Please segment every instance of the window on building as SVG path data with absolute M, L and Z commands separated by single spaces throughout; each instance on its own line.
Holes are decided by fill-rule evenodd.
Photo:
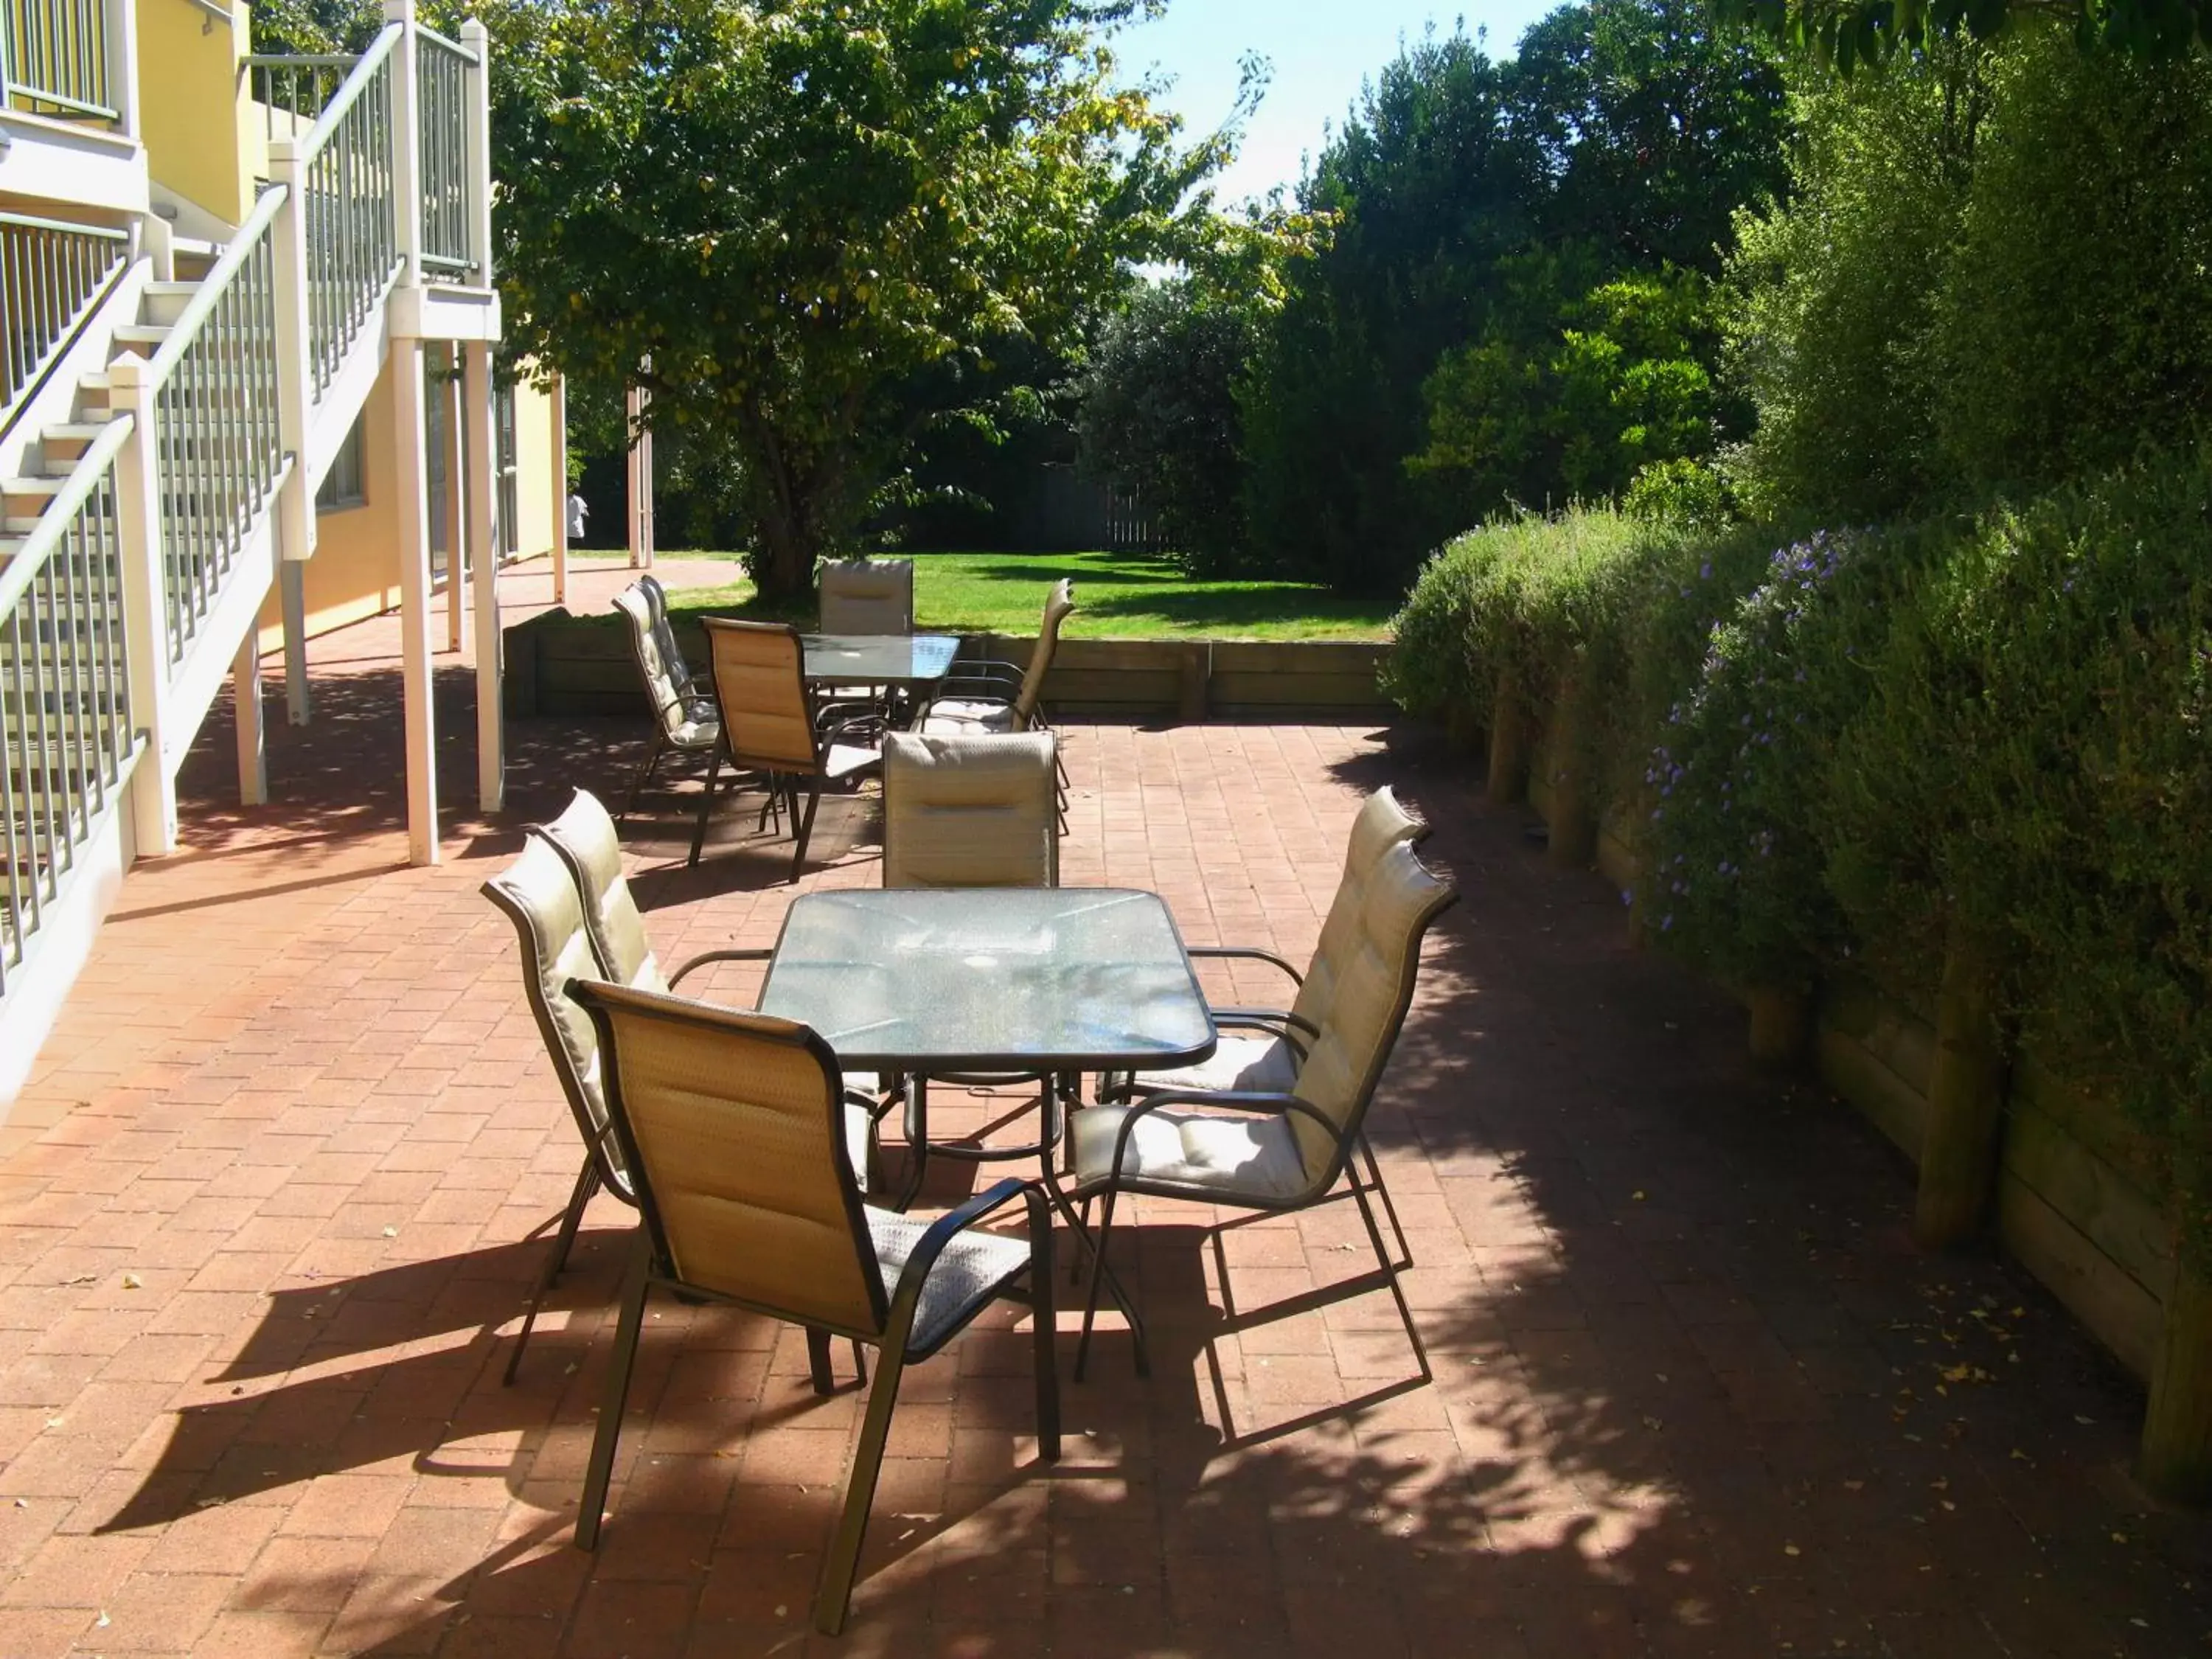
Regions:
M 510 384 L 498 386 L 495 395 L 495 451 L 498 465 L 498 486 L 495 537 L 501 558 L 514 558 L 519 555 L 519 475 L 516 435 L 516 404 L 514 386 Z
M 325 513 L 362 507 L 366 501 L 362 460 L 363 434 L 362 420 L 358 418 L 346 435 L 316 495 L 317 511 Z

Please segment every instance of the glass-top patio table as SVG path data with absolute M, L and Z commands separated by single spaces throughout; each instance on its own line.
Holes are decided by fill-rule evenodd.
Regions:
M 1123 888 L 857 890 L 803 894 L 790 904 L 758 1003 L 761 1012 L 809 1024 L 828 1042 L 848 1073 L 873 1069 L 903 1092 L 910 1167 L 899 1208 L 913 1200 L 931 1153 L 971 1161 L 1038 1156 L 1053 1202 L 1085 1239 L 1090 1232 L 1053 1180 L 1052 1157 L 1073 1091 L 1062 1079 L 1085 1071 L 1163 1071 L 1209 1059 L 1218 1042 L 1212 1017 L 1170 911 L 1156 894 Z M 1010 1074 L 1039 1082 L 1043 1123 L 1038 1142 L 1023 1147 L 934 1145 L 927 1135 L 927 1079 Z M 1103 1281 L 1130 1324 L 1140 1371 L 1148 1370 L 1140 1320 L 1109 1268 Z
M 807 634 L 803 635 L 804 677 L 810 682 L 871 685 L 908 685 L 933 684 L 945 678 L 962 644 L 958 636 L 928 635 L 840 635 Z

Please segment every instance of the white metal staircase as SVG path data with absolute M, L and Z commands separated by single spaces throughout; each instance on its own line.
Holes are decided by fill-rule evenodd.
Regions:
M 305 560 L 313 550 L 313 492 L 368 398 L 396 336 L 419 340 L 443 307 L 497 330 L 490 301 L 483 33 L 473 26 L 457 44 L 416 25 L 409 0 L 390 0 L 387 23 L 368 50 L 334 76 L 270 146 L 271 180 L 222 247 L 187 252 L 150 216 L 125 240 L 112 229 L 16 221 L 36 257 L 0 258 L 0 343 L 7 348 L 0 438 L 15 464 L 0 469 L 0 1108 L 13 1096 L 132 858 L 176 844 L 175 774 L 210 707 L 234 672 L 252 684 L 262 610 L 283 559 Z M 442 283 L 453 302 L 423 295 L 425 283 Z

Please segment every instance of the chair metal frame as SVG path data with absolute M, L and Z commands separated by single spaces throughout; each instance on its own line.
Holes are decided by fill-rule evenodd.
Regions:
M 574 1536 L 580 1548 L 596 1550 L 647 1297 L 653 1289 L 734 1306 L 807 1329 L 812 1385 L 818 1395 L 831 1392 L 830 1338 L 841 1335 L 878 1349 L 879 1358 L 842 1511 L 818 1583 L 813 1613 L 816 1628 L 831 1636 L 842 1631 L 903 1370 L 940 1352 L 993 1300 L 1009 1299 L 1030 1307 L 1040 1458 L 1054 1463 L 1060 1454 L 1051 1211 L 1036 1184 L 1005 1179 L 933 1221 L 918 1240 L 888 1296 L 853 1173 L 841 1164 L 836 1171 L 860 1261 L 876 1268 L 865 1280 L 876 1323 L 871 1328 L 822 1324 L 796 1318 L 787 1310 L 691 1283 L 676 1273 L 668 1238 L 625 1104 L 611 1010 L 617 1009 L 801 1048 L 821 1067 L 828 1109 L 838 1111 L 842 1091 L 838 1060 L 828 1044 L 809 1028 L 600 983 L 575 983 L 569 993 L 592 1017 L 599 1038 L 610 1121 L 635 1181 L 640 1225 L 622 1297 L 616 1341 Z M 996 1285 L 925 1345 L 911 1340 L 925 1283 L 941 1254 L 963 1231 L 1018 1198 L 1027 1209 L 1030 1249 L 1026 1291 L 1009 1280 Z

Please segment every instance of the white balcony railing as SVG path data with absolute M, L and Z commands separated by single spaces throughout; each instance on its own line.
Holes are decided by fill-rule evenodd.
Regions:
M 103 0 L 0 0 L 0 107 L 63 118 L 118 119 L 111 53 L 113 18 Z

